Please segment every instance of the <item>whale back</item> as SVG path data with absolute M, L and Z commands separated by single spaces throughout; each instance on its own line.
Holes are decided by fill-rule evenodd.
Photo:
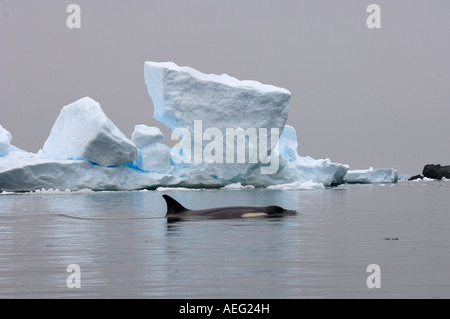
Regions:
M 166 217 L 170 220 L 178 220 L 182 218 L 194 217 L 196 218 L 201 217 L 205 217 L 219 219 L 239 218 L 262 217 L 273 217 L 282 216 L 295 212 L 286 210 L 284 208 L 277 206 L 261 206 L 263 207 L 248 206 L 221 207 L 197 210 L 191 210 L 186 208 L 173 198 L 167 195 L 162 195 L 167 204 L 167 212 Z

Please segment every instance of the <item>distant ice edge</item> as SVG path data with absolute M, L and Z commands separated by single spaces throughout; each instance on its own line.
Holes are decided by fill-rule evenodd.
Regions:
M 349 170 L 344 178 L 345 183 L 350 184 L 371 184 L 392 183 L 398 183 L 399 179 L 398 171 L 392 169 L 375 169 L 371 168 L 367 170 Z
M 158 143 L 163 137 L 159 129 L 138 124 L 130 141 L 106 116 L 99 103 L 87 97 L 65 106 L 60 114 L 42 151 L 36 154 L 26 152 L 11 145 L 12 135 L 0 125 L 0 192 L 28 192 L 44 189 L 112 191 L 169 188 L 177 187 L 196 188 L 252 189 L 252 187 L 284 190 L 326 187 L 342 184 L 349 170 L 348 166 L 332 162 L 328 159 L 320 160 L 299 156 L 297 137 L 294 128 L 286 124 L 289 107 L 290 94 L 288 90 L 254 81 L 241 81 L 227 75 L 206 75 L 189 67 L 179 67 L 173 63 L 145 62 L 145 80 L 155 106 L 155 117 L 169 127 L 182 126 L 191 129 L 195 118 L 204 119 L 206 126 L 224 128 L 233 125 L 237 127 L 260 127 L 279 128 L 282 133 L 279 142 L 280 168 L 276 174 L 264 175 L 259 170 L 260 164 L 220 164 L 176 165 L 170 158 L 170 147 Z M 216 110 L 225 110 L 218 115 Z M 181 99 L 185 104 L 179 105 Z

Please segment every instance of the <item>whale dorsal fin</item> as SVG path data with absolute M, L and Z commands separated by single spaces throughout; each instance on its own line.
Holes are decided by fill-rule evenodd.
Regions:
M 165 200 L 167 204 L 167 212 L 166 216 L 175 215 L 188 211 L 190 211 L 187 209 L 178 202 L 171 197 L 167 195 L 163 195 L 163 197 Z

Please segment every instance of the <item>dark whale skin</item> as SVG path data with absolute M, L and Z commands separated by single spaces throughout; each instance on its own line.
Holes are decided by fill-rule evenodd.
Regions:
M 186 208 L 171 197 L 167 195 L 162 195 L 167 204 L 167 209 L 166 218 L 171 219 L 180 219 L 193 217 L 194 218 L 203 217 L 215 219 L 249 218 L 260 217 L 276 217 L 294 213 L 294 211 L 290 211 L 278 206 L 263 206 L 259 207 L 255 206 L 245 206 L 223 207 L 198 210 L 191 210 Z

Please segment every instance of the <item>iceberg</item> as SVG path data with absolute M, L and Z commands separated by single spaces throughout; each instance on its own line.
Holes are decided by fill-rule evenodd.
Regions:
M 286 124 L 289 108 L 290 92 L 285 89 L 252 81 L 241 81 L 227 75 L 208 75 L 188 67 L 179 67 L 173 63 L 145 62 L 145 81 L 154 105 L 154 117 L 175 131 L 181 140 L 188 135 L 194 136 L 192 148 L 180 148 L 181 142 L 172 148 L 160 143 L 164 137 L 159 128 L 142 125 L 137 125 L 130 140 L 116 127 L 103 111 L 99 103 L 88 97 L 79 100 L 64 107 L 56 120 L 49 137 L 38 154 L 24 152 L 10 145 L 11 134 L 0 126 L 0 192 L 26 192 L 44 189 L 55 189 L 76 191 L 85 189 L 100 190 L 121 190 L 202 188 L 247 189 L 276 186 L 270 189 L 306 189 L 338 185 L 344 183 L 349 167 L 326 159 L 317 160 L 299 155 L 296 130 Z M 264 152 L 258 152 L 259 160 L 251 163 L 252 149 L 248 148 L 243 162 L 236 161 L 239 157 L 238 150 L 231 159 L 236 162 L 220 162 L 220 146 L 229 147 L 219 135 L 227 136 L 228 129 L 234 129 L 232 146 L 236 147 L 239 139 L 238 130 L 244 132 L 245 147 L 253 146 L 249 132 L 266 132 L 268 144 Z M 184 161 L 191 150 L 194 154 L 199 145 L 197 136 L 201 136 L 200 145 L 206 140 L 203 156 L 209 152 L 214 161 L 205 156 L 199 161 Z M 273 163 L 274 172 L 263 171 Z M 178 128 L 182 128 L 185 135 L 179 133 Z M 260 134 L 258 141 L 265 140 Z
M 348 167 L 340 164 L 335 164 L 328 160 L 315 160 L 298 156 L 297 150 L 298 146 L 295 128 L 286 125 L 289 110 L 290 92 L 285 89 L 255 81 L 241 81 L 225 74 L 221 75 L 205 74 L 189 67 L 181 67 L 171 62 L 162 63 L 146 62 L 144 67 L 146 84 L 154 105 L 154 118 L 176 131 L 181 128 L 187 131 L 186 135 L 204 135 L 209 128 L 220 131 L 223 137 L 228 129 L 240 129 L 244 130 L 267 128 L 278 130 L 281 135 L 278 145 L 280 162 L 278 169 L 268 174 L 261 174 L 262 162 L 267 162 L 267 158 L 259 158 L 259 162 L 231 163 L 206 163 L 201 161 L 197 162 L 190 160 L 184 161 L 182 165 L 175 166 L 174 169 L 178 175 L 183 176 L 187 185 L 206 185 L 218 187 L 231 184 L 239 183 L 265 187 L 276 184 L 300 181 L 304 183 L 311 180 L 329 186 L 342 183 Z M 274 152 L 276 142 L 271 144 L 267 149 Z M 268 134 L 267 140 L 274 140 L 272 134 Z M 196 138 L 194 137 L 194 151 L 196 147 Z M 278 153 L 272 157 L 278 160 Z M 198 130 L 197 122 L 202 125 Z M 222 148 L 228 151 L 228 145 Z M 262 136 L 258 136 L 259 142 Z
M 256 153 L 259 159 L 239 160 L 238 143 L 239 138 L 244 150 L 260 148 L 250 143 L 262 143 L 262 137 L 258 134 L 261 129 L 267 130 L 265 140 L 268 141 L 265 146 L 268 152 L 273 150 L 287 120 L 291 95 L 288 90 L 254 81 L 242 81 L 228 75 L 205 74 L 189 67 L 181 67 L 172 62 L 146 62 L 144 66 L 145 81 L 154 105 L 154 118 L 163 123 L 179 135 L 182 141 L 173 149 L 172 156 L 176 164 L 182 164 L 182 174 L 198 176 L 203 173 L 201 183 L 217 185 L 240 182 L 239 176 L 243 177 L 256 169 L 269 170 L 261 167 L 260 163 L 266 161 L 267 157 L 263 152 Z M 269 172 L 276 172 L 276 167 Z M 253 133 L 254 139 L 248 136 Z M 248 155 L 242 154 L 242 158 Z M 213 156 L 211 150 L 215 151 Z
M 388 183 L 397 183 L 399 179 L 398 172 L 393 169 L 375 169 L 371 168 L 367 170 L 352 170 L 348 171 L 347 175 L 345 176 L 344 181 L 349 184 L 365 184 Z
M 189 67 L 180 67 L 172 62 L 145 62 L 144 71 L 146 84 L 154 105 L 154 117 L 165 125 L 174 130 L 178 128 L 186 128 L 193 133 L 194 121 L 202 120 L 204 128 L 217 128 L 221 130 L 240 127 L 245 130 L 249 128 L 278 128 L 282 130 L 288 118 L 289 104 L 291 94 L 288 90 L 271 85 L 263 84 L 256 81 L 241 81 L 228 75 L 205 74 Z
M 99 103 L 88 97 L 85 97 L 63 108 L 52 129 L 50 135 L 44 145 L 41 153 L 49 159 L 59 160 L 78 159 L 85 159 L 102 166 L 116 166 L 133 162 L 137 157 L 137 148 L 114 124 L 104 113 Z

